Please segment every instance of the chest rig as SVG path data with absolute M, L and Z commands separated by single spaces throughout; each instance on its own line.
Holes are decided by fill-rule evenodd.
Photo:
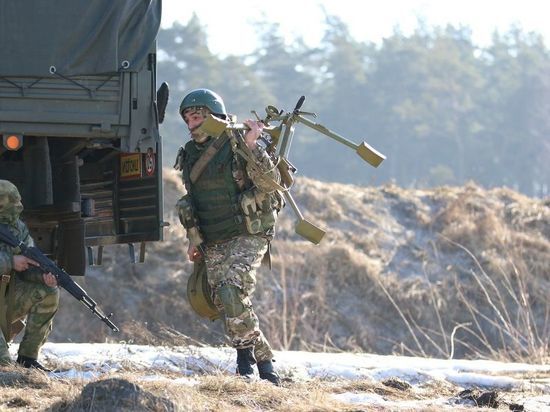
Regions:
M 276 195 L 262 192 L 257 189 L 247 175 L 245 159 L 239 154 L 237 138 L 225 134 L 215 139 L 211 139 L 204 144 L 198 144 L 193 141 L 188 142 L 178 153 L 177 168 L 182 170 L 182 178 L 188 193 L 178 203 L 180 218 L 188 232 L 198 232 L 202 240 L 192 242 L 196 244 L 203 242 L 207 243 L 221 241 L 243 234 L 255 234 L 271 238 L 274 233 L 274 227 L 280 202 Z

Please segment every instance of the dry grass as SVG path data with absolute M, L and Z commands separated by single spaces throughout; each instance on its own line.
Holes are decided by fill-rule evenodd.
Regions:
M 116 373 L 91 381 L 73 380 L 69 381 L 51 378 L 40 372 L 16 369 L 10 370 L 0 369 L 0 409 L 19 410 L 84 411 L 92 410 L 97 411 L 119 410 L 132 411 L 189 411 L 193 410 L 218 411 L 222 410 L 239 411 L 333 411 L 372 410 L 367 407 L 356 408 L 339 402 L 332 398 L 332 394 L 352 391 L 356 393 L 379 393 L 389 400 L 403 399 L 403 395 L 388 389 L 383 385 L 362 385 L 359 381 L 351 386 L 344 381 L 339 382 L 314 380 L 306 383 L 285 383 L 283 387 L 278 387 L 262 382 L 248 383 L 235 376 L 222 375 L 197 377 L 196 381 L 176 381 L 177 375 L 157 375 L 155 381 L 142 374 L 127 372 Z
M 281 388 L 264 382 L 246 382 L 239 377 L 222 374 L 203 376 L 186 379 L 175 373 L 158 373 L 153 376 L 142 372 L 123 370 L 89 381 L 75 379 L 69 380 L 51 378 L 41 372 L 24 370 L 17 368 L 0 368 L 0 410 L 6 410 L 95 411 L 152 411 L 156 412 L 175 411 L 286 411 L 370 411 L 387 410 L 373 403 L 351 404 L 339 402 L 334 396 L 340 394 L 348 394 L 377 396 L 392 405 L 391 410 L 430 411 L 440 410 L 436 399 L 456 399 L 462 389 L 447 382 L 428 383 L 413 388 L 398 379 L 388 379 L 379 383 L 363 380 L 350 381 L 335 379 L 316 379 L 305 382 L 285 382 Z M 500 409 L 506 410 L 508 405 L 529 396 L 541 395 L 541 391 L 529 392 L 499 392 Z M 458 404 L 452 410 L 470 410 Z
M 429 190 L 405 190 L 393 185 L 377 188 L 325 183 L 302 178 L 295 183 L 294 195 L 306 218 L 329 231 L 322 243 L 316 247 L 297 237 L 293 231 L 294 220 L 290 209 L 283 212 L 273 247 L 273 271 L 261 270 L 254 300 L 263 330 L 276 349 L 350 351 L 415 354 L 445 357 L 484 357 L 535 362 L 547 360 L 550 331 L 550 304 L 546 295 L 550 285 L 550 202 L 526 197 L 506 189 L 484 190 L 473 184 Z M 106 312 L 115 312 L 114 321 L 122 326 L 122 334 L 114 335 L 100 322 L 65 294 L 51 339 L 55 341 L 120 341 L 175 345 L 188 342 L 218 345 L 225 342 L 221 324 L 197 318 L 186 301 L 186 283 L 191 267 L 185 256 L 187 245 L 183 231 L 173 212 L 173 205 L 184 190 L 176 173 L 168 172 L 165 179 L 165 215 L 172 225 L 165 230 L 165 242 L 149 245 L 145 264 L 130 265 L 125 246 L 105 249 L 105 267 L 92 270 L 83 285 Z

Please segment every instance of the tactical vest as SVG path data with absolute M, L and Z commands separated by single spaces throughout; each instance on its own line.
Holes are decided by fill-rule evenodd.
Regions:
M 183 161 L 182 178 L 192 199 L 194 211 L 198 220 L 200 230 L 206 243 L 216 242 L 229 239 L 236 236 L 248 233 L 244 222 L 239 202 L 240 190 L 235 180 L 234 175 L 241 166 L 236 160 L 229 141 L 225 143 L 211 160 L 195 183 L 190 183 L 190 172 L 193 166 L 210 144 L 200 145 L 191 140 L 185 146 L 185 153 Z

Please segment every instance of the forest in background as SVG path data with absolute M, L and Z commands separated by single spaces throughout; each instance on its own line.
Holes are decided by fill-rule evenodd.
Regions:
M 473 43 L 469 27 L 430 27 L 419 22 L 414 34 L 406 36 L 397 30 L 380 44 L 356 41 L 351 35 L 346 24 L 337 17 L 326 15 L 325 35 L 318 47 L 312 48 L 299 40 L 287 45 L 277 23 L 262 20 L 257 23 L 259 44 L 256 52 L 243 56 L 216 56 L 207 46 L 208 32 L 195 15 L 185 25 L 177 23 L 160 31 L 158 39 L 158 82 L 167 81 L 172 91 L 166 119 L 161 128 L 164 141 L 164 165 L 172 166 L 176 149 L 187 140 L 187 130 L 178 115 L 178 106 L 185 94 L 193 88 L 207 87 L 221 94 L 229 111 L 241 120 L 252 117 L 251 110 L 256 110 L 261 117 L 267 104 L 290 112 L 301 95 L 307 96 L 302 110 L 315 112 L 319 123 L 355 142 L 366 141 L 389 158 L 375 171 L 350 150 L 325 136 L 299 124 L 289 158 L 302 175 L 325 181 L 370 185 L 380 185 L 391 182 L 404 187 L 417 188 L 464 184 L 472 180 L 487 188 L 506 186 L 535 197 L 548 196 L 550 187 L 550 55 L 541 35 L 511 27 L 507 33 L 495 33 L 490 46 L 481 48 Z

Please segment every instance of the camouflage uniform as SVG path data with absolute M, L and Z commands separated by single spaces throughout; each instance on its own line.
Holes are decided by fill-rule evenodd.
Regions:
M 252 152 L 256 174 L 252 174 L 248 165 L 236 170 L 234 156 L 229 140 L 209 164 L 195 185 L 190 184 L 188 176 L 196 158 L 208 147 L 211 141 L 201 145 L 191 141 L 186 146 L 187 155 L 184 159 L 183 180 L 194 202 L 199 218 L 199 227 L 205 239 L 203 245 L 208 281 L 212 290 L 214 303 L 224 318 L 224 326 L 231 343 L 236 349 L 253 348 L 255 357 L 258 362 L 270 360 L 274 357 L 271 348 L 259 327 L 258 318 L 254 312 L 251 301 L 251 297 L 256 285 L 256 273 L 268 248 L 268 244 L 274 233 L 273 222 L 259 234 L 252 235 L 247 232 L 246 225 L 240 220 L 242 211 L 235 212 L 236 205 L 226 205 L 230 222 L 234 218 L 238 222 L 220 230 L 220 222 L 201 218 L 203 209 L 208 213 L 213 214 L 210 203 L 220 204 L 229 197 L 237 198 L 244 189 L 253 185 L 258 191 L 260 197 L 271 189 L 266 185 L 262 175 L 257 172 L 264 171 L 278 179 L 278 172 L 269 156 L 264 151 L 256 150 Z M 200 202 L 198 193 L 201 185 L 220 187 L 229 180 L 233 186 L 231 195 L 226 195 L 225 191 L 213 201 L 211 192 L 206 191 L 205 201 Z M 224 180 L 213 183 L 220 175 L 225 175 Z M 213 231 L 208 231 L 207 226 L 218 228 Z
M 0 312 L 0 316 L 5 316 L 8 303 L 9 289 L 13 287 L 13 305 L 10 309 L 12 322 L 26 318 L 25 332 L 18 351 L 19 355 L 29 358 L 37 359 L 40 349 L 45 342 L 52 328 L 53 318 L 58 309 L 59 291 L 57 287 L 49 287 L 44 284 L 41 271 L 32 268 L 22 272 L 13 271 L 13 256 L 19 254 L 19 250 L 0 242 L 0 275 L 4 279 L 15 277 L 10 282 L 5 295 L 0 297 L 0 304 L 3 308 Z M 22 210 L 21 199 L 16 187 L 8 181 L 0 180 L 0 224 L 6 224 L 16 237 L 30 247 L 35 245 L 26 226 L 18 217 Z M 11 361 L 6 340 L 4 333 L 0 333 L 0 363 L 10 363 Z M 5 323 L 5 317 L 1 323 Z
M 205 258 L 208 276 L 208 280 L 213 292 L 214 302 L 219 311 L 223 314 L 226 332 L 231 340 L 232 346 L 238 349 L 242 348 L 253 347 L 255 357 L 258 362 L 270 360 L 274 357 L 270 346 L 260 329 L 258 319 L 254 312 L 250 298 L 255 289 L 256 281 L 256 270 L 260 266 L 262 259 L 268 248 L 268 242 L 264 237 L 249 235 L 243 235 L 223 243 L 206 246 L 205 251 Z M 238 288 L 239 293 L 232 297 L 225 289 L 225 285 L 232 285 Z M 220 294 L 229 296 L 220 297 Z
M 279 171 L 260 138 L 261 130 L 257 122 L 245 121 L 250 130 L 243 135 L 227 129 L 215 137 L 200 128 L 209 114 L 220 119 L 231 119 L 220 96 L 208 89 L 197 89 L 187 94 L 180 106 L 180 113 L 193 137 L 178 154 L 175 167 L 182 171 L 182 179 L 188 192 L 178 203 L 178 212 L 190 242 L 189 256 L 196 260 L 197 249 L 201 249 L 206 267 L 206 274 L 212 293 L 213 302 L 223 318 L 225 329 L 233 347 L 237 348 L 237 372 L 247 379 L 253 376 L 252 364 L 256 363 L 260 378 L 280 385 L 280 379 L 272 365 L 273 354 L 270 346 L 259 327 L 258 319 L 252 307 L 251 298 L 256 285 L 256 273 L 273 237 L 276 217 L 283 204 L 282 196 L 278 191 L 280 179 Z

